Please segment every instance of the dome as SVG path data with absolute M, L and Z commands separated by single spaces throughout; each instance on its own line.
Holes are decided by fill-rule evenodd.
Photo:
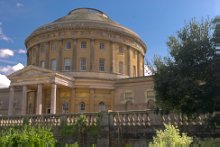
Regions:
M 145 44 L 135 32 L 117 23 L 110 19 L 108 15 L 107 15 L 103 12 L 99 10 L 91 8 L 78 8 L 71 11 L 65 16 L 58 19 L 51 23 L 45 25 L 37 29 L 26 39 L 25 44 L 27 45 L 28 40 L 29 40 L 36 35 L 43 33 L 49 30 L 52 31 L 53 29 L 64 28 L 69 28 L 69 27 L 77 29 L 82 28 L 94 28 L 99 29 L 112 31 L 124 34 L 136 39 L 141 45 L 143 48 L 147 48 Z

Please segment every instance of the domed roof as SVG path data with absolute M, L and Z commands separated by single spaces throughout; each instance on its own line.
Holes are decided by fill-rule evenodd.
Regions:
M 96 9 L 88 8 L 77 8 L 79 9 L 75 9 L 69 12 L 68 15 L 58 19 L 55 21 L 53 22 L 66 22 L 70 21 L 83 20 L 98 21 L 111 22 L 113 23 L 107 15 L 101 11 Z
M 26 42 L 34 36 L 39 34 L 47 32 L 49 30 L 51 31 L 55 29 L 62 28 L 76 28 L 74 29 L 81 28 L 88 28 L 101 29 L 105 30 L 110 31 L 121 33 L 133 37 L 131 38 L 136 38 L 140 44 L 141 43 L 144 48 L 146 48 L 146 46 L 145 44 L 136 33 L 129 29 L 115 22 L 109 18 L 106 14 L 99 10 L 91 8 L 79 8 L 71 11 L 65 16 L 58 19 L 51 23 L 45 25 L 37 29 L 27 38 L 25 42 Z

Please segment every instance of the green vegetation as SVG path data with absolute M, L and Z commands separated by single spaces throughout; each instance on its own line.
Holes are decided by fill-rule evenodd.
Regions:
M 213 112 L 214 106 L 214 91 L 215 87 L 214 70 L 214 40 L 212 28 L 210 20 L 203 20 L 200 22 L 195 21 L 197 20 L 192 19 L 189 23 L 185 25 L 182 29 L 178 31 L 176 36 L 169 36 L 167 44 L 170 52 L 170 56 L 163 58 L 156 58 L 154 63 L 156 67 L 155 80 L 155 86 L 157 105 L 158 103 L 159 107 L 166 111 L 172 111 L 176 113 L 180 113 L 185 114 L 189 116 L 205 113 L 209 113 Z
M 61 135 L 65 136 L 69 136 L 76 137 L 78 141 L 82 140 L 86 136 L 98 137 L 99 134 L 101 129 L 100 124 L 100 120 L 102 116 L 101 112 L 100 114 L 97 114 L 96 121 L 96 123 L 92 124 L 89 125 L 87 119 L 85 115 L 81 115 L 78 117 L 73 125 L 69 125 L 65 122 L 62 122 L 59 128 Z
M 178 128 L 170 124 L 164 124 L 165 128 L 162 132 L 162 130 L 158 130 L 156 131 L 156 135 L 157 136 L 153 137 L 153 143 L 150 143 L 151 146 L 163 146 L 170 145 L 168 146 L 181 145 L 190 145 L 192 142 L 193 141 L 191 137 L 188 136 L 184 133 L 180 134 L 180 132 Z
M 0 134 L 0 143 L 3 144 L 9 144 L 13 145 L 22 144 L 22 145 L 27 144 L 54 144 L 56 141 L 50 129 L 43 127 L 39 126 L 35 127 L 27 126 L 29 125 L 23 125 L 25 126 L 11 128 L 7 128 L 1 129 Z

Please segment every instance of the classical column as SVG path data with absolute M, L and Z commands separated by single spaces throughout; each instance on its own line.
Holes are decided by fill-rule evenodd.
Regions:
M 94 65 L 95 65 L 94 59 L 95 61 L 94 54 L 94 41 L 95 43 L 94 39 L 90 39 L 90 71 L 94 71 L 95 69 Z
M 40 65 L 39 62 L 40 54 L 39 56 L 40 49 L 40 45 L 37 45 L 36 50 L 36 57 L 35 55 L 36 59 L 35 63 L 37 63 L 34 65 L 38 66 Z
M 131 47 L 127 46 L 127 64 L 126 62 L 127 66 L 127 73 L 130 77 L 131 76 L 130 73 L 130 48 Z
M 56 96 L 57 86 L 55 83 L 51 85 L 51 111 L 50 109 L 51 113 L 52 114 L 56 114 Z
M 139 78 L 140 74 L 140 54 L 141 53 L 137 52 L 137 75 Z
M 110 72 L 113 73 L 114 73 L 114 66 L 115 62 L 114 59 L 115 61 L 114 53 L 114 49 L 113 42 L 110 42 Z
M 22 89 L 23 89 L 22 92 L 22 98 L 21 111 L 21 115 L 25 115 L 26 114 L 27 106 L 27 87 L 25 84 Z
M 9 100 L 8 114 L 9 116 L 13 115 L 13 111 L 14 97 L 14 87 L 12 86 L 10 86 Z
M 63 66 L 63 61 L 62 57 L 64 45 L 63 42 L 65 41 L 62 40 L 57 43 L 59 44 L 58 47 L 59 51 L 58 60 L 58 70 L 61 71 L 63 70 L 62 66 L 63 68 L 62 64 Z
M 37 101 L 36 110 L 36 114 L 41 115 L 42 113 L 42 84 L 38 84 L 37 89 Z
M 77 69 L 77 39 L 74 39 L 73 41 L 73 45 L 72 58 L 72 71 L 76 71 Z
M 50 69 L 49 64 L 49 58 L 51 46 L 50 47 L 50 42 L 48 42 L 47 47 L 48 48 L 44 48 L 45 52 L 45 68 Z

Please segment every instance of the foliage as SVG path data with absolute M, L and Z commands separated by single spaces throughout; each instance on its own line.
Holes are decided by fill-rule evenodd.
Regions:
M 153 137 L 153 143 L 154 145 L 163 144 L 168 144 L 173 145 L 171 144 L 178 145 L 190 145 L 192 142 L 192 138 L 188 136 L 184 133 L 180 134 L 180 133 L 179 129 L 174 126 L 170 124 L 164 124 L 165 128 L 165 130 L 161 131 L 163 130 L 158 130 L 156 131 L 156 135 L 157 136 Z
M 44 127 L 36 126 L 38 127 L 33 127 L 26 125 L 23 126 L 18 128 L 14 127 L 15 128 L 6 128 L 1 130 L 0 135 L 0 143 L 7 144 L 35 144 L 33 143 L 40 144 L 54 144 L 56 141 L 50 129 Z
M 185 25 L 182 29 L 177 32 L 177 36 L 170 36 L 168 40 L 167 44 L 170 50 L 170 56 L 164 58 L 156 57 L 154 63 L 157 70 L 154 77 L 155 79 L 155 87 L 157 104 L 163 109 L 181 113 L 189 116 L 193 114 L 197 114 L 211 112 L 213 111 L 214 102 L 213 102 L 215 82 L 214 75 L 214 38 L 212 34 L 211 25 L 211 20 L 203 20 L 200 22 L 195 21 L 197 20 L 192 19 L 189 23 Z
M 96 117 L 96 123 L 91 125 L 91 124 L 89 125 L 87 121 L 87 119 L 85 115 L 81 115 L 78 117 L 73 125 L 67 125 L 67 123 L 65 122 L 61 123 L 60 130 L 62 135 L 67 136 L 72 136 L 76 137 L 87 135 L 91 136 L 96 137 L 98 136 L 101 128 L 100 127 L 100 120 L 102 116 L 99 112 Z

